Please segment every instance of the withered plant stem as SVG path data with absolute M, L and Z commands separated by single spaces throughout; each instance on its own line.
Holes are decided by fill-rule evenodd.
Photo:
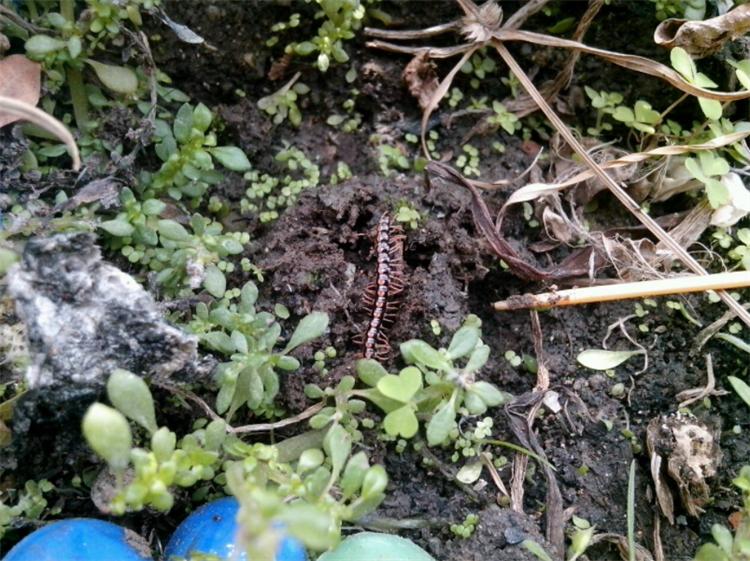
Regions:
M 712 290 L 716 291 L 730 289 L 750 287 L 750 271 L 739 271 L 718 274 L 681 276 L 655 280 L 612 284 L 562 290 L 534 295 L 528 294 L 493 303 L 494 309 L 498 311 L 508 311 L 522 309 L 536 309 L 588 304 L 627 299 L 644 298 Z

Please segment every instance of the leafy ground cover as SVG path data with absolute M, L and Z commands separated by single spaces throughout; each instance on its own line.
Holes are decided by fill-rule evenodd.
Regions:
M 4 551 L 45 521 L 76 516 L 107 517 L 149 539 L 155 558 L 185 514 L 227 492 L 238 497 L 245 545 L 255 560 L 270 558 L 280 520 L 317 555 L 355 529 L 390 531 L 414 540 L 437 559 L 746 559 L 748 408 L 746 294 L 737 289 L 546 310 L 496 312 L 492 303 L 559 288 L 746 269 L 750 263 L 746 179 L 750 59 L 746 49 L 746 6 L 701 1 L 471 3 L 322 0 L 312 2 L 42 1 L 0 2 L 0 263 L 3 272 L 0 335 L 0 549 Z M 376 270 L 372 231 L 385 212 L 404 230 L 404 291 L 389 335 L 392 351 L 388 361 L 363 360 L 355 339 L 369 322 L 362 297 Z

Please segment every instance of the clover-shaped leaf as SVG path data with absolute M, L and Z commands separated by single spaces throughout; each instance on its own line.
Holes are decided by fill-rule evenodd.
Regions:
M 648 102 L 641 100 L 637 100 L 634 107 L 635 113 L 635 117 L 638 122 L 650 124 L 655 124 L 659 122 L 661 117 L 659 112 L 655 111 Z
M 410 438 L 414 436 L 418 429 L 418 422 L 411 404 L 406 405 L 388 413 L 384 420 L 384 428 L 389 435 L 396 437 L 401 436 L 405 438 Z
M 377 389 L 386 397 L 405 403 L 409 402 L 412 398 L 422 387 L 422 373 L 415 367 L 406 367 L 397 375 L 388 374 L 379 379 L 377 383 Z

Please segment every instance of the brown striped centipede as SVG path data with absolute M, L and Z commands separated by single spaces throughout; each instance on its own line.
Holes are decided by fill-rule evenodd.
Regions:
M 363 357 L 385 360 L 390 356 L 390 345 L 385 332 L 388 326 L 396 319 L 399 303 L 393 298 L 404 290 L 403 273 L 403 242 L 405 238 L 399 226 L 395 225 L 388 213 L 384 213 L 378 223 L 374 237 L 375 248 L 377 257 L 377 272 L 374 280 L 370 282 L 365 290 L 362 300 L 370 313 L 366 331 L 355 339 L 362 347 Z

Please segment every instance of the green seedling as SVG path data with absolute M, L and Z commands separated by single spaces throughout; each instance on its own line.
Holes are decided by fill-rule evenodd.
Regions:
M 24 484 L 23 489 L 14 494 L 13 491 L 4 491 L 0 504 L 0 539 L 2 539 L 7 530 L 11 528 L 17 523 L 23 521 L 29 522 L 38 520 L 45 513 L 55 514 L 60 511 L 60 507 L 48 508 L 48 499 L 43 496 L 54 491 L 56 487 L 46 480 L 28 481 Z M 7 503 L 8 499 L 15 496 L 15 504 L 11 505 Z
M 711 151 L 702 151 L 697 154 L 697 158 L 691 157 L 685 160 L 685 167 L 692 177 L 700 181 L 704 184 L 709 202 L 713 208 L 717 208 L 729 202 L 729 190 L 722 180 L 730 171 L 729 163 L 722 157 Z
M 222 175 L 215 170 L 215 161 L 231 171 L 244 172 L 251 168 L 245 153 L 235 146 L 217 146 L 216 134 L 209 130 L 213 120 L 212 112 L 203 103 L 193 107 L 185 103 L 178 110 L 171 125 L 166 120 L 158 119 L 155 122 L 154 134 L 156 139 L 155 152 L 163 162 L 161 167 L 154 175 L 146 174 L 141 178 L 142 191 L 146 197 L 154 197 L 166 193 L 174 199 L 179 200 L 185 197 L 199 201 L 210 186 L 221 181 Z
M 402 203 L 398 208 L 394 216 L 396 222 L 406 225 L 410 230 L 415 230 L 419 227 L 419 223 L 422 219 L 422 217 L 418 211 L 407 203 Z
M 750 466 L 744 466 L 737 477 L 732 482 L 742 492 L 742 514 L 733 535 L 729 529 L 720 524 L 714 524 L 711 529 L 714 542 L 702 545 L 698 550 L 695 556 L 695 561 L 745 561 L 750 555 Z
M 286 345 L 280 351 L 275 348 L 280 344 L 282 328 L 272 313 L 259 311 L 255 307 L 258 293 L 257 287 L 250 281 L 243 286 L 238 303 L 226 298 L 209 306 L 203 303 L 197 305 L 195 317 L 187 327 L 200 337 L 200 343 L 230 359 L 217 367 L 216 377 L 220 387 L 216 407 L 220 414 L 226 414 L 227 423 L 239 408 L 245 406 L 257 413 L 272 412 L 273 401 L 279 390 L 278 370 L 290 372 L 299 368 L 299 361 L 288 355 L 291 351 L 321 336 L 328 327 L 328 314 L 314 312 L 302 318 Z
M 698 71 L 694 62 L 688 53 L 682 47 L 674 47 L 670 53 L 670 60 L 673 68 L 682 75 L 685 80 L 691 84 L 703 88 L 714 88 L 718 85 L 704 74 Z M 707 118 L 715 121 L 721 118 L 722 114 L 722 107 L 720 101 L 697 97 L 698 101 L 702 111 Z
M 612 131 L 612 123 L 604 121 L 604 117 L 608 115 L 612 115 L 617 107 L 623 102 L 623 96 L 619 93 L 615 92 L 597 91 L 588 86 L 584 86 L 585 92 L 591 101 L 592 106 L 597 110 L 596 122 L 595 126 L 587 129 L 588 134 L 595 136 L 601 135 L 602 131 Z
M 167 206 L 158 199 L 150 198 L 139 201 L 131 190 L 125 188 L 121 194 L 122 211 L 114 218 L 101 223 L 100 228 L 109 234 L 109 246 L 118 251 L 132 263 L 137 263 L 157 273 L 156 280 L 168 294 L 174 295 L 191 291 L 202 287 L 219 299 L 224 293 L 226 282 L 225 273 L 233 272 L 234 266 L 227 258 L 241 253 L 250 236 L 245 232 L 223 233 L 222 225 L 198 214 L 192 215 L 188 228 L 173 220 L 158 218 Z
M 637 100 L 633 109 L 625 106 L 617 106 L 611 116 L 616 120 L 622 122 L 629 127 L 641 132 L 652 134 L 656 132 L 655 126 L 659 124 L 661 120 L 661 116 L 657 111 L 653 110 L 648 102 L 641 100 Z
M 501 128 L 511 135 L 521 128 L 521 124 L 517 116 L 507 110 L 503 104 L 498 101 L 492 101 L 492 107 L 493 113 L 487 120 L 490 125 Z
M 265 223 L 276 219 L 284 208 L 293 205 L 304 190 L 317 187 L 320 181 L 320 168 L 305 155 L 301 150 L 285 143 L 285 147 L 276 154 L 275 160 L 281 168 L 282 173 L 278 176 L 264 173 L 254 170 L 247 172 L 243 177 L 250 183 L 240 204 L 243 213 L 257 213 L 261 222 Z M 341 168 L 342 161 L 339 167 L 342 181 L 347 175 L 348 166 Z
M 285 48 L 286 53 L 306 57 L 317 53 L 316 66 L 322 72 L 326 72 L 330 66 L 332 62 L 343 63 L 349 61 L 349 56 L 343 47 L 343 42 L 352 39 L 361 27 L 366 11 L 365 5 L 357 0 L 314 0 L 321 9 L 315 14 L 316 19 L 324 19 L 316 36 L 306 41 L 290 43 Z
M 456 429 L 456 417 L 461 409 L 472 415 L 481 415 L 490 407 L 498 406 L 509 401 L 510 396 L 490 383 L 476 380 L 476 376 L 489 358 L 489 348 L 481 340 L 480 320 L 471 315 L 454 335 L 448 348 L 438 350 L 421 340 L 411 340 L 401 344 L 400 348 L 402 356 L 409 366 L 403 369 L 397 375 L 389 374 L 377 361 L 365 359 L 357 362 L 357 372 L 360 380 L 372 388 L 358 393 L 385 412 L 384 429 L 388 435 L 410 438 L 417 433 L 420 421 L 424 422 L 427 441 L 430 446 L 444 445 L 449 442 L 451 433 Z M 459 366 L 458 359 L 466 359 L 464 366 Z
M 297 81 L 300 75 L 298 72 L 290 81 L 277 91 L 260 99 L 257 104 L 258 108 L 272 116 L 274 124 L 280 124 L 288 118 L 291 124 L 296 127 L 300 125 L 302 118 L 297 102 L 299 96 L 306 95 L 310 91 L 309 87 L 304 84 Z
M 172 486 L 191 487 L 199 481 L 213 479 L 220 460 L 219 449 L 226 435 L 226 425 L 222 420 L 215 421 L 178 441 L 176 435 L 166 427 L 157 427 L 152 395 L 146 383 L 138 376 L 123 370 L 114 370 L 107 383 L 107 395 L 114 408 L 98 403 L 91 405 L 83 419 L 83 433 L 91 448 L 107 462 L 110 470 L 117 478 L 118 491 L 109 506 L 113 513 L 120 514 L 149 506 L 161 511 L 170 511 L 174 501 Z M 131 430 L 128 420 L 137 424 L 150 435 L 150 449 L 133 447 Z M 125 485 L 123 477 L 127 469 L 131 472 L 130 482 Z

